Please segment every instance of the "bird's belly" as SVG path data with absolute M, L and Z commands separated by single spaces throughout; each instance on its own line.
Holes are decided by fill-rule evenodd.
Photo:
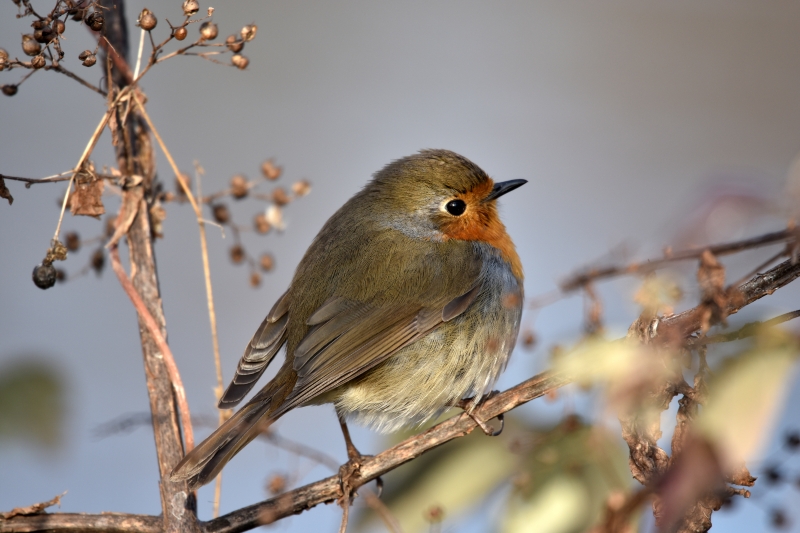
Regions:
M 464 314 L 440 326 L 421 339 L 403 348 L 387 360 L 355 380 L 335 390 L 329 397 L 335 404 L 338 411 L 350 419 L 383 432 L 394 431 L 403 426 L 418 425 L 436 416 L 458 399 L 474 396 L 478 399 L 491 391 L 498 376 L 504 369 L 517 338 L 521 308 L 521 293 L 515 281 L 509 291 L 486 291 Z

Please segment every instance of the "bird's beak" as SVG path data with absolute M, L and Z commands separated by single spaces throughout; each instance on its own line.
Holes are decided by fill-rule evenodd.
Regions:
M 527 183 L 527 180 L 521 179 L 517 179 L 496 183 L 490 193 L 482 200 L 486 202 L 494 200 L 507 193 L 510 192 Z

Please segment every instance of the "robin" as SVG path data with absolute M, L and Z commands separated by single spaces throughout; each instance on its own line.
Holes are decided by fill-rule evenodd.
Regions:
M 282 346 L 286 345 L 286 358 L 277 375 L 228 420 L 182 459 L 172 472 L 172 480 L 187 480 L 191 491 L 213 479 L 239 450 L 292 408 L 333 402 L 341 424 L 351 460 L 359 454 L 348 437 L 346 418 L 386 432 L 427 421 L 455 404 L 470 412 L 486 396 L 505 367 L 518 335 L 523 299 L 523 272 L 519 256 L 497 213 L 496 199 L 526 183 L 525 179 L 495 183 L 481 168 L 462 156 L 446 150 L 425 150 L 387 165 L 328 220 L 301 260 L 288 290 L 277 301 L 255 333 L 238 364 L 234 378 L 219 401 L 219 408 L 235 407 L 251 389 Z

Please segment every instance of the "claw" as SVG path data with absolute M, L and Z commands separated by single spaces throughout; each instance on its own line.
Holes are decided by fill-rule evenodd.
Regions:
M 485 421 L 481 420 L 474 414 L 474 409 L 477 407 L 478 403 L 474 397 L 472 398 L 461 399 L 454 403 L 453 406 L 461 408 L 481 429 L 486 436 L 497 436 L 501 434 L 504 428 L 504 416 L 502 413 L 496 417 L 501 423 L 500 428 L 496 430 L 487 425 Z M 480 404 L 498 393 L 498 391 L 493 391 L 480 400 Z

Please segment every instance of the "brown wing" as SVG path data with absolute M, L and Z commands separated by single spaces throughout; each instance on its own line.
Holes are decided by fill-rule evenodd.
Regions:
M 295 351 L 293 365 L 297 375 L 297 381 L 293 391 L 280 408 L 274 413 L 275 417 L 320 395 L 332 390 L 381 363 L 401 348 L 419 339 L 440 325 L 465 311 L 478 294 L 480 285 L 476 285 L 464 294 L 435 306 L 427 307 L 416 305 L 374 305 L 335 298 L 322 305 L 308 320 L 308 324 L 313 326 Z
M 238 364 L 236 372 L 234 377 L 218 403 L 218 408 L 230 408 L 236 406 L 247 394 L 286 341 L 287 335 L 288 310 L 289 304 L 287 296 L 289 291 L 283 294 L 270 311 L 252 338 Z

